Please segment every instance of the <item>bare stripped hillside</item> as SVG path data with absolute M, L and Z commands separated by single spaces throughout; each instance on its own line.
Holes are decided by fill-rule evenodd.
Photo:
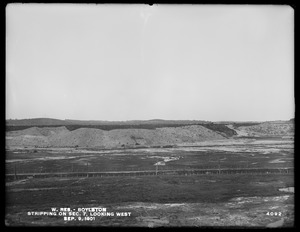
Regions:
M 293 123 L 289 123 L 283 122 L 284 123 L 272 122 L 267 122 L 256 125 L 250 126 L 244 126 L 238 127 L 238 129 L 247 133 L 248 135 L 253 136 L 267 135 L 274 136 L 287 136 L 294 135 L 294 125 Z
M 69 133 L 61 134 L 56 136 L 52 136 L 50 139 L 51 146 L 56 147 L 73 147 L 77 146 L 82 147 L 96 147 L 97 145 L 101 146 L 102 144 L 104 131 L 103 130 L 88 128 L 82 128 L 72 131 L 67 132 Z
M 6 141 L 6 146 L 31 147 L 33 146 L 42 147 L 52 146 L 51 140 L 51 138 L 57 137 L 61 135 L 70 132 L 64 127 L 53 127 L 47 128 L 49 127 L 40 128 L 36 127 L 32 127 L 24 130 L 7 132 Z
M 46 127 L 42 128 L 36 127 L 29 128 L 24 130 L 14 131 L 9 132 L 10 136 L 19 136 L 24 135 L 41 136 L 47 136 L 59 134 L 63 134 L 70 131 L 65 127 L 64 126 L 62 127 Z
M 110 148 L 123 147 L 144 146 L 167 145 L 173 145 L 187 142 L 189 143 L 208 140 L 213 140 L 226 139 L 224 136 L 200 125 L 194 125 L 192 126 L 188 126 L 172 128 L 158 128 L 154 130 L 140 129 L 120 129 L 108 131 L 90 128 L 82 128 L 72 131 L 68 131 L 65 127 L 51 128 L 39 128 L 35 127 L 24 130 L 18 131 L 7 132 L 7 147 L 22 147 L 26 146 L 45 147 L 89 147 Z

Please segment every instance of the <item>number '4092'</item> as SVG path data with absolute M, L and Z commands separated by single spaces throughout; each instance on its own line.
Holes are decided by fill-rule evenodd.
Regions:
M 282 216 L 282 212 L 267 212 L 266 215 L 271 216 Z

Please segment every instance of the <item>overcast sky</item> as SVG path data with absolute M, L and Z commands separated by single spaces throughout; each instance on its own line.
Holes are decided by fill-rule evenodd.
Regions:
M 281 119 L 286 120 L 294 117 L 294 13 L 290 6 L 208 5 L 103 5 L 19 4 L 11 4 L 6 7 L 6 117 L 14 119 L 44 117 L 63 119 L 104 120 L 184 119 L 217 121 L 222 120 L 247 120 L 260 121 Z

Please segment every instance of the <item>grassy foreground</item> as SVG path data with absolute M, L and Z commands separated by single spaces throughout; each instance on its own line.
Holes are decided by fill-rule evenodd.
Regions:
M 293 222 L 294 208 L 293 193 L 282 192 L 277 189 L 294 186 L 293 175 L 247 175 L 216 175 L 182 176 L 154 176 L 130 177 L 82 178 L 83 179 L 74 178 L 62 179 L 58 178 L 40 179 L 32 179 L 16 182 L 8 182 L 6 188 L 6 224 L 11 225 L 66 225 L 111 226 L 264 226 L 277 220 L 284 219 L 284 226 L 291 226 Z M 26 214 L 30 211 L 44 211 L 49 212 L 54 207 L 58 208 L 65 207 L 75 208 L 84 207 L 99 207 L 104 206 L 111 211 L 121 210 L 131 212 L 131 217 L 97 217 L 91 221 L 64 221 L 62 217 L 48 216 L 30 216 Z M 271 216 L 265 214 L 272 212 L 281 212 L 280 216 Z M 182 204 L 175 206 L 165 204 Z

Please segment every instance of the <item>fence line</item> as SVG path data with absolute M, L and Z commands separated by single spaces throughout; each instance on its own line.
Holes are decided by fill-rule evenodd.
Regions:
M 136 176 L 159 175 L 206 175 L 210 174 L 214 175 L 227 174 L 247 174 L 245 173 L 254 174 L 289 174 L 294 172 L 294 167 L 289 167 L 287 168 L 250 168 L 232 169 L 234 168 L 228 169 L 221 168 L 215 169 L 193 169 L 161 170 L 154 170 L 132 171 L 121 171 L 99 172 L 92 171 L 74 172 L 54 172 L 44 173 L 40 172 L 36 173 L 22 173 L 6 174 L 6 180 L 13 180 L 31 178 L 39 178 L 62 177 L 83 177 L 81 176 L 90 177 L 98 177 L 121 176 Z

